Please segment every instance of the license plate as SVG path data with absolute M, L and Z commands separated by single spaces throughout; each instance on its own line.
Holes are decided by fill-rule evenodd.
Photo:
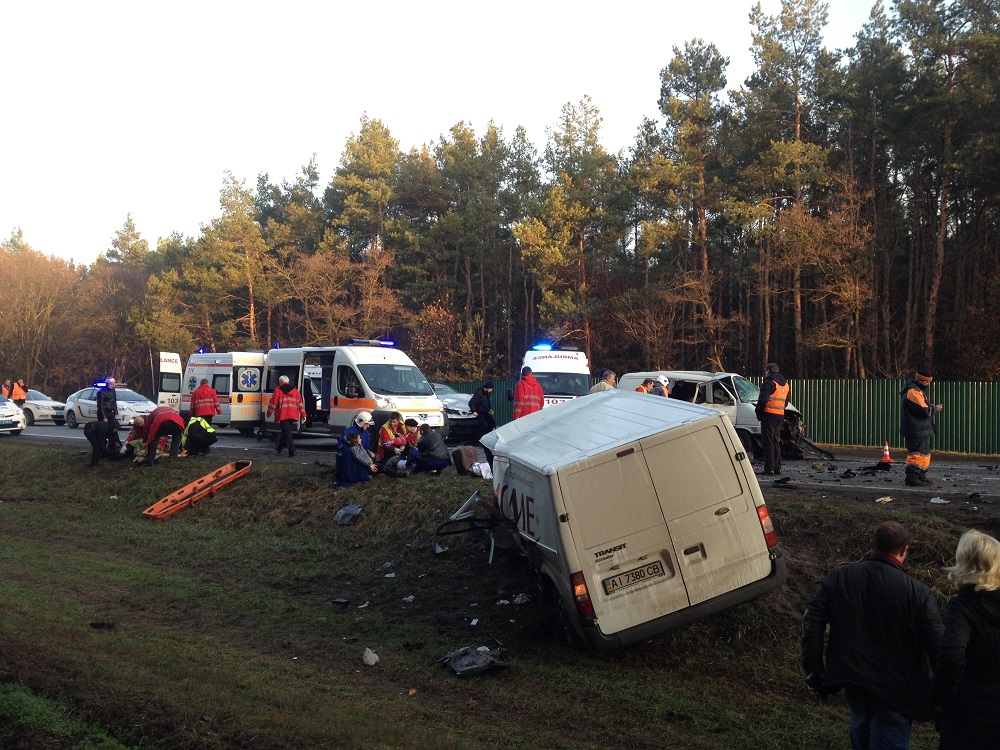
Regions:
M 648 564 L 602 580 L 602 584 L 606 594 L 610 594 L 654 578 L 663 577 L 665 572 L 661 561 L 655 561 Z
M 0 419 L 0 426 L 6 426 L 13 425 L 14 423 L 12 419 Z

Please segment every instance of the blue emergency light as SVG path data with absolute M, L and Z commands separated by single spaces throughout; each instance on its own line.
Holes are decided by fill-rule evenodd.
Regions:
M 394 347 L 396 342 L 389 340 L 365 339 L 359 339 L 351 338 L 347 340 L 349 345 L 364 345 L 388 347 Z
M 532 350 L 537 351 L 551 351 L 553 348 L 552 344 L 543 343 L 537 344 L 532 346 Z
M 200 347 L 197 351 L 198 354 L 202 354 L 206 353 L 206 351 L 204 347 Z
M 281 346 L 280 342 L 275 342 L 272 344 L 272 348 L 275 349 L 279 349 L 282 347 Z

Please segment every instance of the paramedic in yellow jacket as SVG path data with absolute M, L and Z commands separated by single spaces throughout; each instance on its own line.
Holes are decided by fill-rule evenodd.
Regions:
M 919 368 L 902 389 L 901 420 L 901 433 L 904 438 L 907 451 L 905 471 L 905 485 L 910 486 L 927 486 L 933 483 L 926 476 L 931 461 L 930 448 L 931 437 L 935 434 L 933 416 L 943 410 L 943 404 L 929 404 L 926 399 L 926 391 L 933 378 L 929 368 Z

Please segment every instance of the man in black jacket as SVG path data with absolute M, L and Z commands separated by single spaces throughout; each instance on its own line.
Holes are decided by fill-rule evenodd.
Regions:
M 902 567 L 908 552 L 909 534 L 899 522 L 889 520 L 875 528 L 870 553 L 860 562 L 835 568 L 826 576 L 806 606 L 803 623 L 802 656 L 807 685 L 821 696 L 845 689 L 851 719 L 850 734 L 853 749 L 896 748 L 903 750 L 909 746 L 912 720 L 927 720 L 934 715 L 930 692 L 930 665 L 934 663 L 943 628 L 938 602 L 928 587 L 909 576 Z M 828 624 L 830 629 L 824 657 L 824 635 Z
M 491 400 L 494 385 L 492 381 L 486 381 L 480 388 L 476 390 L 469 403 L 470 410 L 476 415 L 479 432 L 479 438 L 494 430 L 496 427 Z
M 98 386 L 98 390 L 96 396 L 96 412 L 97 420 L 101 422 L 105 422 L 110 426 L 112 430 L 117 431 L 120 427 L 118 416 L 117 397 L 115 392 L 116 382 L 113 377 L 108 377 L 103 385 Z
M 901 433 L 904 438 L 907 451 L 905 471 L 905 485 L 910 486 L 926 486 L 931 484 L 926 475 L 931 461 L 930 447 L 931 439 L 935 432 L 932 416 L 943 411 L 943 404 L 929 404 L 926 399 L 926 391 L 933 378 L 929 368 L 921 368 L 916 371 L 912 379 L 906 383 L 901 392 Z

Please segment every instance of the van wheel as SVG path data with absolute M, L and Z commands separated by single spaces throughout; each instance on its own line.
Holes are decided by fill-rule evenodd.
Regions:
M 744 430 L 740 430 L 738 432 L 744 452 L 752 463 L 757 457 L 756 442 L 753 435 Z

